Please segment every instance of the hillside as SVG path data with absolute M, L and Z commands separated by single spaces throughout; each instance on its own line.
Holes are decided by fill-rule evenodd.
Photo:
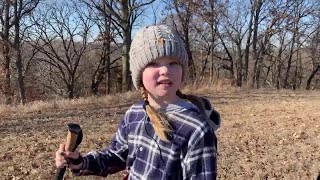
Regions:
M 320 92 L 312 91 L 308 92 L 304 91 L 295 92 L 291 91 L 261 90 L 245 90 L 211 91 L 207 89 L 196 93 L 208 97 L 216 109 L 222 114 L 222 127 L 217 131 L 218 141 L 218 171 L 220 179 L 315 179 L 320 170 L 320 132 Z M 129 106 L 138 99 L 138 94 L 129 97 L 119 96 L 110 100 L 91 102 L 67 105 L 63 107 L 58 104 L 46 107 L 23 110 L 18 108 L 14 110 L 0 111 L 0 179 L 52 179 L 55 171 L 54 164 L 54 154 L 60 142 L 64 141 L 67 133 L 66 124 L 70 122 L 80 123 L 84 132 L 84 139 L 80 148 L 81 153 L 95 149 L 99 149 L 109 144 L 121 117 Z M 119 173 L 106 179 L 123 179 L 123 173 Z M 85 178 L 72 178 L 75 179 L 97 179 L 95 176 Z M 71 179 L 71 174 L 65 179 Z

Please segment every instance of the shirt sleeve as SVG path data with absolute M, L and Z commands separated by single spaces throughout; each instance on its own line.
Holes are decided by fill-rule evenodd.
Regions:
M 187 153 L 182 165 L 184 174 L 184 179 L 197 180 L 215 180 L 217 175 L 217 160 L 216 156 L 217 152 L 216 147 L 216 138 L 215 134 L 211 129 L 207 128 L 207 131 L 197 132 L 192 137 L 200 137 L 193 140 L 191 136 L 191 140 Z
M 78 171 L 73 171 L 75 176 L 82 176 L 91 175 L 102 176 L 106 177 L 108 174 L 112 174 L 120 171 L 126 169 L 126 161 L 128 154 L 127 134 L 126 121 L 126 115 L 119 126 L 115 136 L 113 138 L 110 146 L 100 151 L 96 151 L 90 152 L 87 155 L 83 156 L 83 166 L 81 170 L 77 172 Z

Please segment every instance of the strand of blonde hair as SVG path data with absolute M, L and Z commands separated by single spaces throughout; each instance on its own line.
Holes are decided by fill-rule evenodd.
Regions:
M 172 130 L 171 129 L 170 125 L 167 119 L 157 112 L 154 109 L 149 103 L 148 98 L 148 94 L 145 88 L 143 87 L 141 87 L 140 92 L 141 90 L 141 95 L 144 101 L 146 109 L 147 114 L 150 119 L 151 122 L 156 134 L 158 135 L 161 140 L 165 141 L 169 141 L 167 135 L 168 137 L 168 133 Z

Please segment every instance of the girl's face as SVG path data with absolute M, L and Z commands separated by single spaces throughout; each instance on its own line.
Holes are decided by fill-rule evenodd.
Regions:
M 161 101 L 173 101 L 177 99 L 176 92 L 182 85 L 182 74 L 183 72 L 182 67 L 178 59 L 173 58 L 169 57 L 163 57 L 154 60 L 148 64 L 145 68 L 142 73 L 142 81 L 145 88 L 149 93 L 154 98 Z

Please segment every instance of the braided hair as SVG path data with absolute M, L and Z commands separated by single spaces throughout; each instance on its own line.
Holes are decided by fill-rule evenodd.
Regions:
M 148 94 L 145 88 L 141 87 L 140 89 L 142 98 L 143 98 L 145 104 L 146 112 L 148 116 L 149 117 L 156 134 L 158 135 L 161 140 L 165 141 L 169 141 L 168 136 L 169 134 L 172 130 L 167 118 L 162 115 L 155 110 L 149 103 L 148 98 Z M 202 99 L 197 96 L 193 95 L 189 95 L 183 94 L 179 89 L 176 93 L 176 95 L 182 99 L 185 99 L 197 106 L 201 113 L 205 113 L 205 106 L 202 100 Z
M 148 98 L 148 94 L 145 88 L 143 87 L 141 87 L 140 92 L 141 90 L 141 95 L 144 101 L 146 109 L 147 114 L 149 117 L 156 134 L 158 135 L 161 140 L 168 141 L 168 134 L 171 130 L 171 127 L 167 119 L 160 114 L 155 111 L 153 107 L 149 104 Z

